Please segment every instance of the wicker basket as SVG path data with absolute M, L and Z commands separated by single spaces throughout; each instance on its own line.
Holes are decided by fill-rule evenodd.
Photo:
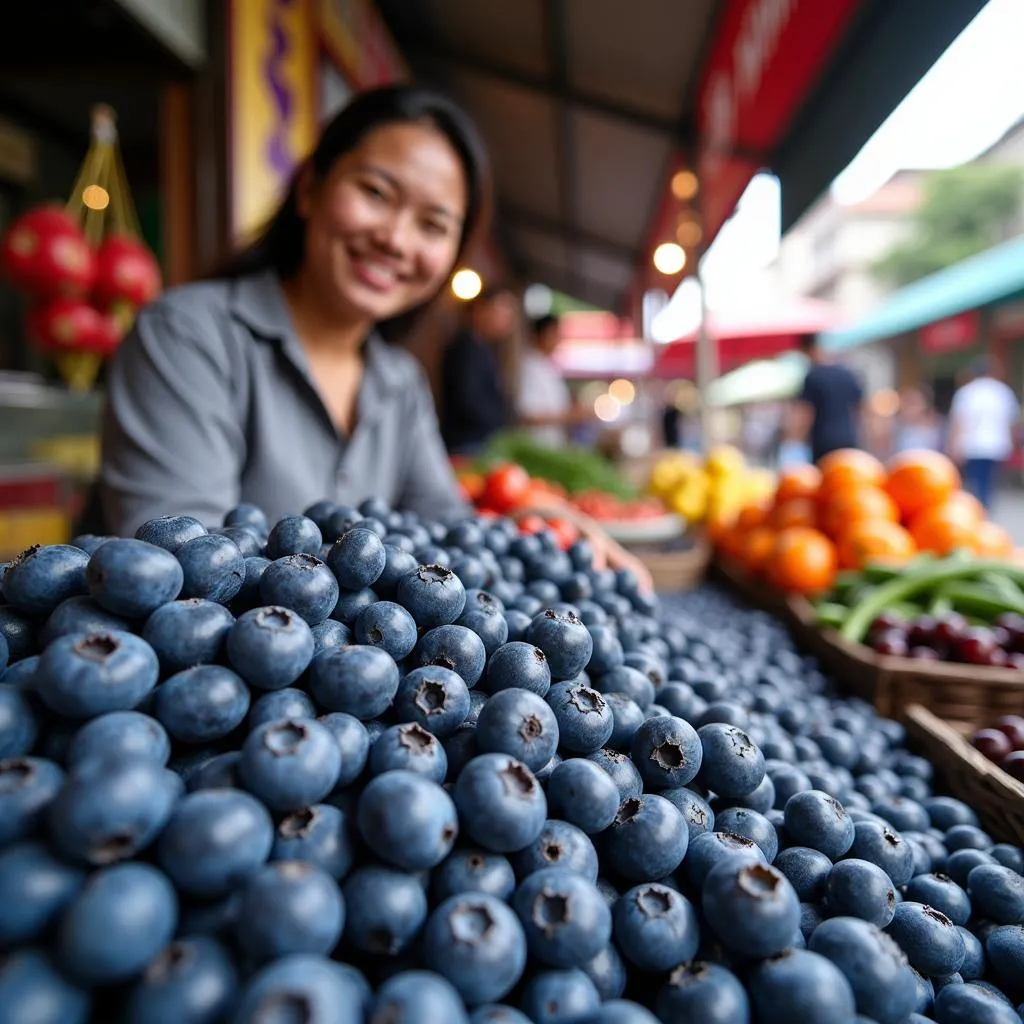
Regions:
M 816 622 L 813 607 L 804 598 L 791 598 L 787 603 L 788 620 L 798 643 L 816 656 L 846 689 L 871 701 L 882 715 L 903 719 L 907 707 L 916 704 L 925 707 L 944 720 L 980 727 L 1005 714 L 1024 714 L 1024 673 L 1014 669 L 994 668 L 951 663 L 919 661 L 912 659 L 877 655 L 868 646 L 844 640 L 836 630 L 820 628 Z
M 711 558 L 711 546 L 702 533 L 696 537 L 689 548 L 676 551 L 656 547 L 626 545 L 627 549 L 645 564 L 653 579 L 655 590 L 660 593 L 678 593 L 694 589 L 705 577 Z
M 904 716 L 911 745 L 932 762 L 949 792 L 975 810 L 984 828 L 994 837 L 1020 845 L 1024 844 L 1024 784 L 1018 782 L 972 747 L 958 728 L 942 720 L 919 703 L 906 706 Z

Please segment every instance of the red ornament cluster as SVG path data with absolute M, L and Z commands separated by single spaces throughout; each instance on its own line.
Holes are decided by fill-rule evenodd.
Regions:
M 30 339 L 48 354 L 55 355 L 72 351 L 88 353 L 107 359 L 113 354 L 140 307 L 154 299 L 161 289 L 160 269 L 151 251 L 139 239 L 114 233 L 93 250 L 76 220 L 58 205 L 45 205 L 32 209 L 14 222 L 0 243 L 0 268 L 12 284 L 29 295 L 34 303 L 26 322 Z

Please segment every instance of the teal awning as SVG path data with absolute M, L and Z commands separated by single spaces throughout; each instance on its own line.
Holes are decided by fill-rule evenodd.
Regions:
M 1024 235 L 937 272 L 907 286 L 893 294 L 878 308 L 854 325 L 821 335 L 821 343 L 827 350 L 847 349 L 878 340 L 897 337 L 927 325 L 967 311 L 993 306 L 1024 296 Z

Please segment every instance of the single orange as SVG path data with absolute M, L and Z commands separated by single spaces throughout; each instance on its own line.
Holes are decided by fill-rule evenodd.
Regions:
M 894 521 L 875 519 L 854 522 L 843 531 L 837 547 L 840 567 L 844 569 L 862 569 L 867 563 L 876 562 L 895 565 L 903 565 L 910 561 L 918 551 L 911 533 Z
M 849 486 L 841 490 L 821 505 L 819 520 L 820 526 L 829 536 L 838 537 L 854 523 L 877 521 L 899 523 L 899 511 L 894 501 L 883 489 L 871 486 Z
M 858 449 L 841 449 L 832 452 L 822 458 L 817 465 L 822 474 L 819 498 L 826 499 L 832 494 L 856 484 L 880 487 L 884 485 L 886 475 L 884 466 L 876 457 L 865 451 Z
M 774 548 L 776 532 L 766 525 L 761 525 L 749 530 L 743 539 L 742 544 L 741 560 L 745 568 L 751 573 L 756 575 L 761 573 L 765 568 Z
M 828 591 L 834 585 L 838 560 L 835 546 L 825 535 L 815 529 L 797 526 L 782 530 L 777 536 L 768 564 L 768 574 L 771 581 L 785 591 L 806 594 L 814 594 Z
M 914 516 L 909 525 L 909 530 L 920 550 L 942 555 L 947 555 L 958 549 L 973 549 L 976 534 L 981 522 L 974 518 L 972 509 L 968 503 L 959 501 L 955 497 L 941 504 L 922 510 Z
M 768 502 L 757 502 L 746 505 L 740 512 L 736 520 L 736 528 L 742 531 L 747 531 L 764 524 L 768 517 L 771 507 Z
M 1007 530 L 997 524 L 985 520 L 975 528 L 973 550 L 979 557 L 997 559 L 1003 559 L 1012 557 L 1014 552 L 1013 540 Z
M 775 501 L 777 505 L 796 498 L 805 498 L 812 499 L 816 498 L 821 484 L 821 472 L 816 466 L 809 464 L 803 464 L 785 469 L 780 473 L 776 490 Z
M 942 503 L 960 487 L 960 475 L 954 463 L 946 456 L 940 452 L 928 450 L 902 452 L 890 459 L 886 468 L 887 472 L 886 489 L 898 506 L 904 520 L 908 520 L 922 510 Z
M 776 505 L 767 520 L 768 524 L 775 530 L 782 530 L 792 526 L 817 527 L 818 508 L 816 502 L 808 498 L 794 498 Z

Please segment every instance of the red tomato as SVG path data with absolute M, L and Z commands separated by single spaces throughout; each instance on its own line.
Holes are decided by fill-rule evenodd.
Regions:
M 543 531 L 547 528 L 547 524 L 541 516 L 537 515 L 529 515 L 520 520 L 518 525 L 520 534 L 535 534 Z
M 569 521 L 564 519 L 554 518 L 547 521 L 548 528 L 552 531 L 560 548 L 566 551 L 579 537 L 579 532 L 575 525 Z
M 515 508 L 528 492 L 531 484 L 531 479 L 523 468 L 514 464 L 506 464 L 496 468 L 487 475 L 483 497 L 483 504 L 504 511 Z

